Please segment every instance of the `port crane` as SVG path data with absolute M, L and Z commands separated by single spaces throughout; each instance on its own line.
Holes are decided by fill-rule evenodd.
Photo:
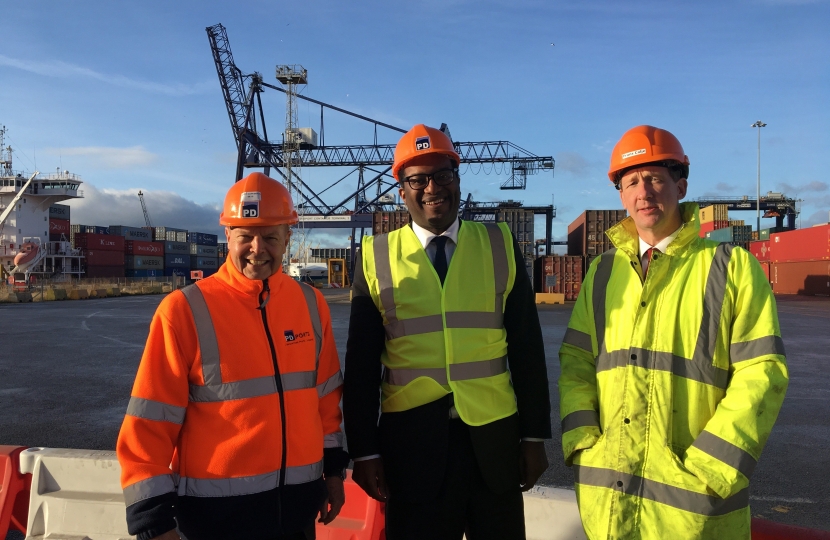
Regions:
M 787 222 L 786 227 L 793 230 L 796 225 L 795 221 L 799 212 L 796 205 L 798 200 L 786 197 L 783 193 L 768 192 L 765 196 L 760 196 L 760 208 L 764 213 L 763 218 L 776 218 L 776 227 L 784 227 L 784 218 Z M 701 208 L 715 204 L 722 204 L 727 206 L 730 211 L 749 210 L 756 210 L 758 203 L 755 196 L 744 196 L 740 197 L 705 197 L 694 200 Z
M 143 213 L 145 222 L 147 227 L 152 227 L 151 221 L 149 216 L 142 191 L 138 191 L 138 196 L 140 200 Z

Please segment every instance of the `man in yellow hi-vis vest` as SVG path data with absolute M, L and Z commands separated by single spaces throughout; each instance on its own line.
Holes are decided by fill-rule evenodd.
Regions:
M 750 539 L 749 480 L 781 407 L 789 380 L 773 294 L 758 261 L 744 249 L 699 238 L 698 205 L 678 202 L 686 195 L 689 161 L 677 139 L 666 130 L 640 125 L 626 132 L 613 150 L 609 174 L 630 217 L 605 232 L 616 246 L 595 260 L 588 271 L 560 350 L 561 376 L 559 381 L 565 462 L 574 465 L 578 503 L 584 527 L 589 539 Z
M 412 216 L 412 225 L 385 234 L 364 238 L 360 263 L 356 265 L 348 343 L 345 363 L 344 416 L 349 450 L 355 462 L 353 478 L 371 497 L 386 501 L 386 533 L 388 540 L 460 540 L 465 533 L 470 540 L 524 539 L 523 490 L 531 488 L 548 465 L 542 440 L 551 437 L 548 384 L 541 331 L 532 291 L 519 248 L 505 224 L 484 224 L 458 220 L 460 193 L 458 170 L 460 159 L 449 137 L 439 130 L 418 124 L 402 138 L 396 147 L 393 174 L 400 182 L 399 191 Z

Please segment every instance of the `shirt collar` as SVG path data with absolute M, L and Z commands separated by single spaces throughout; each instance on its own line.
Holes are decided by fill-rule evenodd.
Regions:
M 412 229 L 415 234 L 421 243 L 422 246 L 425 250 L 435 236 L 447 236 L 453 243 L 457 245 L 457 240 L 460 223 L 460 219 L 456 219 L 452 225 L 440 235 L 437 235 L 417 225 L 413 220 L 412 225 Z
M 639 237 L 639 252 L 641 258 L 647 250 L 653 247 L 662 253 L 666 253 L 667 248 L 680 232 L 685 224 L 682 224 L 679 228 L 670 235 L 659 242 L 654 246 L 652 246 Z

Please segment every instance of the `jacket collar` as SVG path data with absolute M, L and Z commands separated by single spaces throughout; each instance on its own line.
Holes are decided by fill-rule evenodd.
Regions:
M 698 214 L 700 209 L 696 203 L 686 202 L 679 205 L 683 226 L 674 241 L 670 243 L 666 251 L 666 255 L 673 255 L 682 250 L 692 242 L 699 237 L 700 224 Z M 639 250 L 639 236 L 633 218 L 629 216 L 621 222 L 607 230 L 606 234 L 615 246 L 628 254 L 632 258 L 638 258 Z
M 213 276 L 226 285 L 245 295 L 257 297 L 263 289 L 263 281 L 250 279 L 243 275 L 233 264 L 230 258 L 227 258 L 225 262 Z M 283 274 L 281 267 L 277 272 L 268 278 L 269 287 L 271 294 L 275 293 L 285 279 L 292 279 Z

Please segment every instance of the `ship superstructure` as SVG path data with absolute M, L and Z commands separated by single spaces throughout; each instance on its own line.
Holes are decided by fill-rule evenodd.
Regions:
M 5 145 L 6 128 L 0 125 L 0 213 L 5 213 L 11 203 L 15 206 L 0 225 L 0 265 L 3 269 L 2 274 L 24 274 L 27 279 L 32 275 L 51 277 L 67 274 L 81 276 L 81 251 L 72 248 L 68 233 L 50 242 L 50 206 L 61 201 L 83 197 L 83 191 L 79 189 L 82 183 L 80 176 L 59 168 L 53 174 L 39 174 L 25 187 L 31 175 L 14 169 L 12 147 Z

